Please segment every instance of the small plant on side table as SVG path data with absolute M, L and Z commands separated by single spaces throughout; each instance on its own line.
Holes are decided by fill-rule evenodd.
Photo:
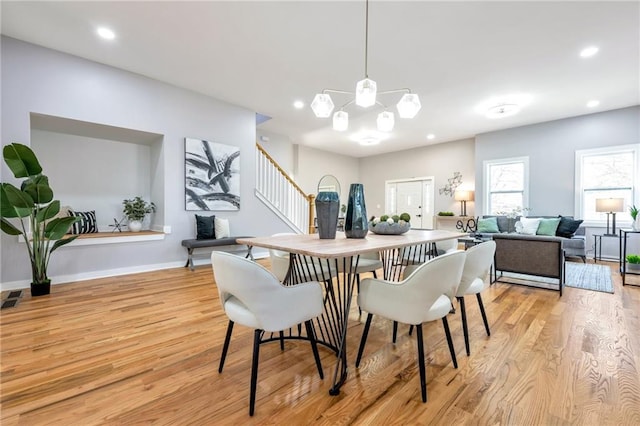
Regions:
M 141 230 L 142 222 L 147 214 L 152 213 L 156 211 L 156 205 L 152 202 L 148 203 L 137 195 L 135 198 L 122 200 L 124 208 L 123 211 L 128 220 L 128 226 L 130 231 L 137 232 Z
M 640 271 L 640 255 L 632 254 L 626 255 L 627 269 L 634 271 Z

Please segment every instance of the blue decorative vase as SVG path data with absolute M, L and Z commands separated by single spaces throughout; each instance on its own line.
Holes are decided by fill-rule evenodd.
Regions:
M 317 222 L 319 237 L 321 239 L 335 239 L 336 235 L 338 216 L 340 205 L 339 194 L 336 192 L 319 192 L 315 200 Z
M 347 209 L 345 220 L 345 233 L 347 238 L 365 238 L 368 232 L 368 220 L 366 210 L 363 184 L 355 183 L 350 185 Z

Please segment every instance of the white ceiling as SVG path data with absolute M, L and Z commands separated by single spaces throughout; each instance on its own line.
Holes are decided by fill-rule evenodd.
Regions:
M 308 105 L 315 94 L 325 88 L 352 90 L 364 74 L 365 1 L 211 2 L 1 2 L 2 34 L 121 68 L 202 93 L 273 117 L 259 128 L 288 136 L 296 143 L 358 157 L 465 138 L 490 131 L 640 104 L 640 2 L 434 2 L 372 1 L 369 6 L 369 76 L 378 82 L 378 91 L 407 87 L 420 96 L 423 107 L 414 120 L 396 119 L 396 128 L 380 145 L 364 147 L 349 139 L 356 130 L 374 129 L 377 112 L 350 107 L 350 130 L 343 133 L 332 131 L 330 119 L 316 119 Z M 532 96 L 531 103 L 517 115 L 491 121 L 476 111 L 476 107 L 490 98 L 521 92 Z M 116 40 L 110 43 L 95 37 L 96 26 L 110 26 L 117 34 Z M 579 51 L 590 44 L 600 47 L 599 54 L 589 59 L 579 58 Z M 299 98 L 308 104 L 303 110 L 295 110 L 291 103 Z M 584 105 L 590 99 L 600 99 L 600 106 L 590 109 Z M 381 100 L 394 105 L 399 97 L 390 95 Z M 347 98 L 335 96 L 335 104 L 345 103 Z M 428 132 L 437 135 L 431 142 L 426 139 Z

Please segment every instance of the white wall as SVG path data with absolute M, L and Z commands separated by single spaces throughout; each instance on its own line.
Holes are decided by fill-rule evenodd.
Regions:
M 53 254 L 48 273 L 56 284 L 59 276 L 74 277 L 99 276 L 101 271 L 116 273 L 182 265 L 187 253 L 180 244 L 181 240 L 194 237 L 194 212 L 184 211 L 184 137 L 195 137 L 240 146 L 241 176 L 241 209 L 237 212 L 215 212 L 220 216 L 230 218 L 232 231 L 236 235 L 266 235 L 289 230 L 254 196 L 255 178 L 255 112 L 135 74 L 2 36 L 1 44 L 2 120 L 2 145 L 13 142 L 31 143 L 30 114 L 35 113 L 154 133 L 164 136 L 162 147 L 153 147 L 151 155 L 159 159 L 151 174 L 162 185 L 155 185 L 151 195 L 154 200 L 163 200 L 159 206 L 164 217 L 164 224 L 172 227 L 172 233 L 161 241 L 78 247 L 64 247 Z M 1 272 L 1 283 L 29 282 L 30 272 L 26 249 L 17 239 L 2 233 Z M 68 174 L 75 174 L 78 162 L 100 162 L 97 158 L 80 159 L 67 152 L 56 154 L 68 157 Z M 2 164 L 1 181 L 15 182 L 10 171 Z
M 341 188 L 340 199 L 342 204 L 347 204 L 349 189 L 351 183 L 360 183 L 360 175 L 359 159 L 344 155 L 340 155 L 304 146 L 300 145 L 296 145 L 297 149 L 293 152 L 297 153 L 296 160 L 297 169 L 296 174 L 296 181 L 306 194 L 317 194 L 317 189 L 320 179 L 325 175 L 332 175 L 336 177 L 340 184 Z
M 31 133 L 31 146 L 38 156 L 56 197 L 63 206 L 70 206 L 76 211 L 84 211 L 95 210 L 99 231 L 104 232 L 112 230 L 108 225 L 113 223 L 113 219 L 121 220 L 123 216 L 123 200 L 139 196 L 148 201 L 152 201 L 150 177 L 151 149 L 150 145 L 145 145 L 105 140 L 33 129 Z M 84 159 L 87 161 L 72 161 L 75 159 Z M 60 153 L 69 153 L 69 155 L 60 155 Z
M 453 197 L 439 194 L 439 189 L 443 187 L 455 172 L 461 172 L 463 179 L 464 188 L 473 189 L 475 184 L 474 159 L 474 141 L 470 139 L 458 141 L 434 145 L 375 156 L 360 159 L 360 177 L 365 189 L 365 196 L 368 216 L 379 216 L 385 213 L 385 181 L 390 180 L 431 176 L 435 177 L 435 198 L 434 211 L 452 211 L 458 215 L 460 211 L 459 202 L 454 201 Z M 467 202 L 467 215 L 474 215 L 474 202 Z

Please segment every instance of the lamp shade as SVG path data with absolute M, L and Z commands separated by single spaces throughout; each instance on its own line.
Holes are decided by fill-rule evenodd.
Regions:
M 596 200 L 596 212 L 612 213 L 613 212 L 620 212 L 624 211 L 624 198 L 600 198 Z
M 421 108 L 421 104 L 418 95 L 409 93 L 403 96 L 397 105 L 398 113 L 401 118 L 414 118 L 418 112 Z
M 379 114 L 377 120 L 377 127 L 379 131 L 384 132 L 390 132 L 393 130 L 395 121 L 393 112 L 385 111 Z
M 377 87 L 376 82 L 370 79 L 366 78 L 357 83 L 356 90 L 355 103 L 362 107 L 369 107 L 374 105 L 376 101 Z
M 311 104 L 311 107 L 316 117 L 321 118 L 326 118 L 330 116 L 334 108 L 334 104 L 331 98 L 328 94 L 318 93 L 320 94 L 316 94 Z
M 456 190 L 454 194 L 454 197 L 456 201 L 473 201 L 474 199 L 474 191 L 468 190 Z
M 337 131 L 344 131 L 348 129 L 349 120 L 348 119 L 348 113 L 344 111 L 340 110 L 340 111 L 335 112 L 333 116 L 333 129 Z

